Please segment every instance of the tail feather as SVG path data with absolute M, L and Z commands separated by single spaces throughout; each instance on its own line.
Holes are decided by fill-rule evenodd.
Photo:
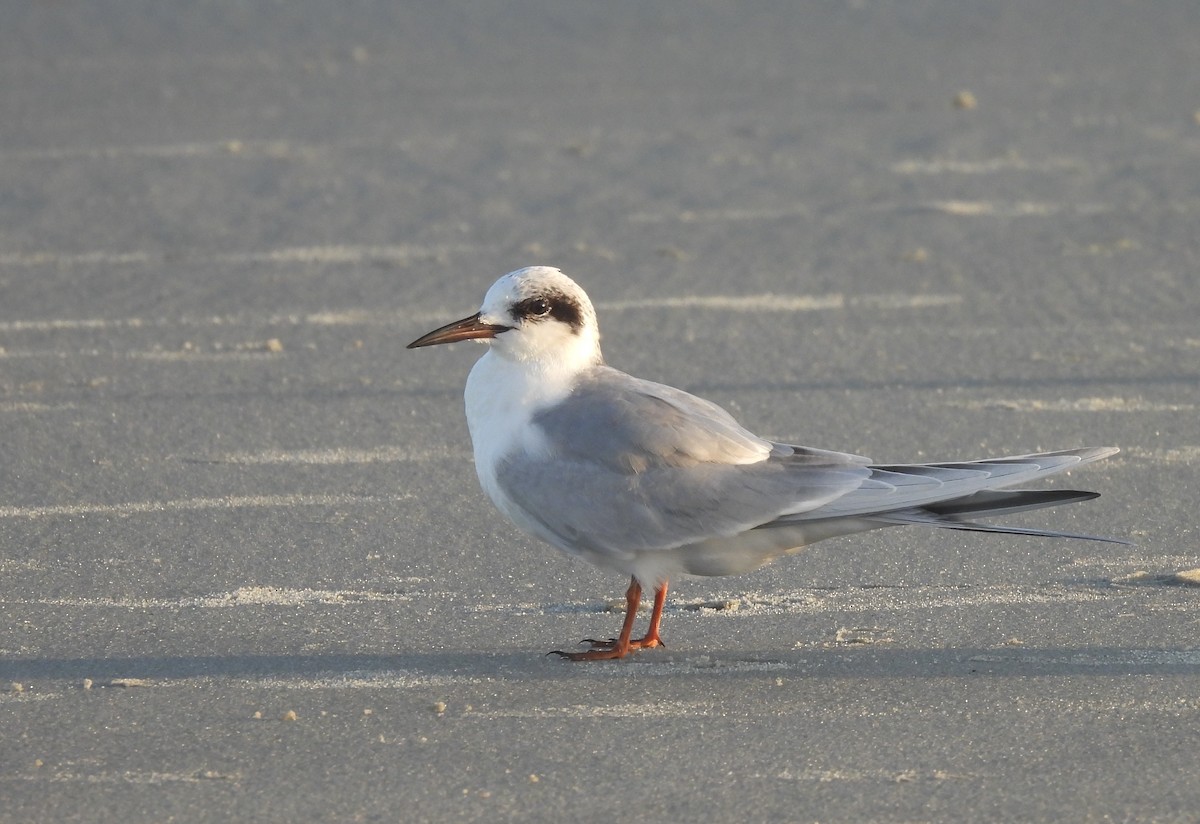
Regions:
M 1099 493 L 1073 490 L 986 490 L 966 497 L 910 509 L 881 514 L 871 519 L 885 525 L 915 525 L 966 531 L 1087 540 L 1129 545 L 1128 541 L 1113 538 L 1061 531 L 983 524 L 968 519 L 1010 514 L 1069 503 L 1091 500 L 1099 497 Z
M 856 488 L 816 508 L 785 516 L 782 520 L 795 521 L 843 516 L 850 517 L 872 517 L 885 512 L 902 512 L 928 507 L 937 507 L 952 501 L 993 501 L 986 493 L 1028 483 L 1114 454 L 1117 450 L 1111 446 L 1060 451 L 975 461 L 920 464 L 888 464 L 870 465 L 871 475 Z M 1053 501 L 1041 505 L 1065 502 Z
M 1092 500 L 1099 497 L 1100 493 L 1088 491 L 1047 489 L 1049 490 L 985 490 L 963 498 L 926 505 L 923 509 L 940 516 L 956 519 L 963 519 L 975 517 L 991 517 L 1011 514 L 1070 503 Z

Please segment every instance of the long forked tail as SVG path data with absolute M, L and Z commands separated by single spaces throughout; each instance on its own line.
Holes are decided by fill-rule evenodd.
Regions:
M 964 496 L 880 514 L 871 520 L 892 525 L 919 525 L 967 531 L 1092 540 L 1127 545 L 1131 542 L 1120 539 L 1061 531 L 982 524 L 972 519 L 998 516 L 1095 499 L 1100 493 L 1075 490 L 1018 490 L 988 488 Z M 940 468 L 971 468 L 988 466 L 1013 466 L 1028 463 L 1040 466 L 1032 472 L 1014 472 L 1021 482 L 1101 459 L 1117 452 L 1116 448 L 1092 448 L 987 461 L 934 465 Z
M 1099 493 L 1073 490 L 1012 490 L 1000 492 L 985 492 L 944 504 L 934 504 L 919 508 L 888 513 L 871 519 L 889 525 L 917 525 L 966 531 L 1087 540 L 1127 545 L 1132 545 L 1130 541 L 1108 537 L 1061 531 L 1005 526 L 979 523 L 969 518 L 990 517 L 1099 498 Z

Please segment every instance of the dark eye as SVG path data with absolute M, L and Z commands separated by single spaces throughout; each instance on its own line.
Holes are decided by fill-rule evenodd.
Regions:
M 539 317 L 547 315 L 550 311 L 551 307 L 549 300 L 539 298 L 529 301 L 527 307 L 527 314 L 531 317 Z

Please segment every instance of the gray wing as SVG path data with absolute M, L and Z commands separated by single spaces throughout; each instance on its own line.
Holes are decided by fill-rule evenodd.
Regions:
M 672 549 L 735 536 L 756 528 L 778 529 L 812 524 L 798 533 L 826 536 L 890 525 L 911 524 L 1005 531 L 966 520 L 1089 498 L 1091 493 L 1061 492 L 994 493 L 1116 453 L 1114 448 L 1089 448 L 968 462 L 876 466 L 857 456 L 765 441 L 744 429 L 720 407 L 679 390 L 630 377 L 600 366 L 584 376 L 566 401 L 541 411 L 533 420 L 546 439 L 547 453 L 514 452 L 499 465 L 497 480 L 507 496 L 537 524 L 543 537 L 567 551 L 586 550 L 614 556 L 631 556 L 643 551 Z
M 855 456 L 772 443 L 745 430 L 722 408 L 682 391 L 628 376 L 604 366 L 584 374 L 569 397 L 533 416 L 547 444 L 546 455 L 515 451 L 500 463 L 496 477 L 505 494 L 566 551 L 583 550 L 619 555 L 681 546 L 709 538 L 732 536 L 787 515 L 814 510 L 860 487 L 871 475 L 865 459 Z

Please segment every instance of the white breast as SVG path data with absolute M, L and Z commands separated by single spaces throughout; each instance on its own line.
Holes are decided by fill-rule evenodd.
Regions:
M 497 470 L 502 460 L 516 449 L 534 455 L 548 455 L 549 447 L 539 428 L 532 423 L 532 417 L 538 410 L 563 398 L 569 391 L 569 382 L 530 369 L 530 363 L 509 360 L 490 350 L 473 367 L 466 382 L 465 397 L 466 416 L 472 441 L 476 469 L 481 486 L 500 510 L 524 530 L 540 536 L 540 532 L 502 490 L 497 481 Z

